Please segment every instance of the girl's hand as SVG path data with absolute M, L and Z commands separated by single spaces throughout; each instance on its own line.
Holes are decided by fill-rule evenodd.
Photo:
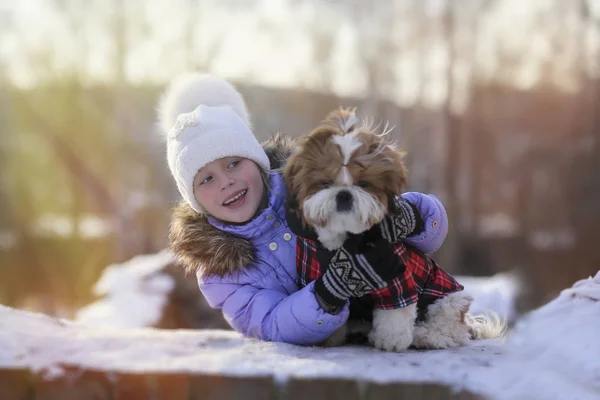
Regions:
M 387 216 L 377 225 L 382 237 L 390 243 L 395 243 L 407 237 L 423 232 L 425 225 L 422 217 L 417 207 L 401 197 L 395 197 L 394 200 L 395 209 L 393 213 Z
M 351 236 L 349 240 L 334 254 L 325 273 L 315 282 L 315 292 L 320 305 L 325 310 L 329 312 L 338 309 L 351 297 L 361 297 L 379 289 L 386 287 L 388 282 L 405 270 L 398 256 L 394 253 L 392 245 L 386 240 L 382 238 L 366 243 L 357 243 L 357 236 Z

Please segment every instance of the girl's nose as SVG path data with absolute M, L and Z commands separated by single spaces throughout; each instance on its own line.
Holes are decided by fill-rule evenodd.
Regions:
M 235 179 L 232 178 L 232 177 L 225 175 L 223 179 L 222 189 L 220 190 L 224 190 L 235 183 Z

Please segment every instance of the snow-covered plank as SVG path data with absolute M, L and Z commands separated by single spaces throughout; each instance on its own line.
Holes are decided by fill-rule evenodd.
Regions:
M 523 319 L 509 336 L 506 343 L 498 341 L 477 341 L 466 347 L 443 351 L 410 351 L 403 353 L 387 353 L 368 347 L 353 346 L 332 348 L 305 347 L 247 339 L 234 332 L 213 330 L 187 330 L 169 331 L 146 328 L 126 329 L 104 328 L 73 322 L 0 306 L 0 368 L 29 370 L 36 376 L 52 381 L 69 375 L 69 371 L 94 371 L 121 376 L 150 376 L 181 375 L 189 377 L 190 382 L 212 376 L 221 379 L 265 379 L 280 388 L 297 380 L 313 381 L 319 379 L 360 383 L 363 394 L 365 385 L 398 384 L 438 384 L 498 399 L 530 398 L 535 399 L 600 399 L 600 346 L 597 339 L 600 331 L 600 272 L 595 277 L 583 280 L 562 292 L 559 297 Z M 311 383 L 291 391 L 309 390 Z
M 0 399 L 5 400 L 20 400 L 32 398 L 39 400 L 75 400 L 92 398 L 96 400 L 126 400 L 143 399 L 166 400 L 188 400 L 192 399 L 213 400 L 243 399 L 248 400 L 275 400 L 279 399 L 294 400 L 389 400 L 401 398 L 435 400 L 474 400 L 483 398 L 466 391 L 457 391 L 446 385 L 419 383 L 402 383 L 382 384 L 346 379 L 327 378 L 311 379 L 293 378 L 282 384 L 278 384 L 272 377 L 241 377 L 214 375 L 143 373 L 135 374 L 103 371 L 81 370 L 71 367 L 67 367 L 64 374 L 48 379 L 24 370 L 19 371 L 0 369 Z M 16 384 L 11 378 L 20 377 L 25 374 L 31 375 Z

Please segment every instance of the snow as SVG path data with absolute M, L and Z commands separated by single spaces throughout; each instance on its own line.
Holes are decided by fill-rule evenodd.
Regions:
M 282 383 L 291 377 L 325 377 L 348 378 L 379 382 L 419 381 L 444 383 L 495 399 L 600 399 L 600 347 L 597 342 L 600 325 L 600 272 L 594 277 L 578 282 L 571 288 L 564 290 L 556 299 L 522 319 L 505 341 L 478 341 L 460 349 L 440 351 L 409 351 L 405 353 L 386 353 L 367 347 L 352 346 L 327 349 L 266 342 L 243 338 L 235 332 L 210 330 L 190 330 L 168 331 L 148 328 L 120 329 L 91 326 L 0 306 L 0 368 L 28 368 L 51 377 L 62 373 L 61 365 L 77 365 L 82 368 L 133 372 L 150 371 L 200 373 L 252 376 L 271 375 Z
M 75 320 L 89 324 L 121 328 L 133 328 L 150 327 L 160 320 L 162 313 L 174 284 L 172 277 L 162 272 L 163 268 L 176 260 L 169 251 L 163 251 L 154 255 L 138 256 L 123 264 L 110 266 L 106 269 L 94 288 L 96 294 L 103 297 L 95 302 L 79 310 L 76 314 Z M 486 313 L 491 311 L 510 322 L 516 321 L 517 316 L 515 301 L 520 290 L 520 283 L 516 275 L 509 273 L 500 273 L 490 277 L 456 276 L 457 280 L 465 286 L 465 290 L 475 298 L 471 308 L 472 313 Z
M 513 273 L 499 273 L 493 276 L 489 277 L 454 276 L 464 287 L 466 292 L 474 297 L 474 301 L 471 306 L 470 311 L 474 314 L 493 312 L 510 322 L 515 321 L 518 315 L 516 308 L 516 300 L 521 290 L 521 282 L 517 275 Z
M 510 341 L 511 352 L 527 359 L 534 359 L 547 373 L 581 388 L 587 387 L 591 390 L 595 389 L 600 399 L 600 345 L 598 341 L 600 333 L 600 271 L 595 277 L 577 282 L 571 288 L 563 290 L 557 298 L 539 309 L 517 325 Z M 536 339 L 533 343 L 531 337 Z
M 157 254 L 137 256 L 123 264 L 112 265 L 106 268 L 103 274 L 94 287 L 94 292 L 103 298 L 79 310 L 76 315 L 75 320 L 92 325 L 109 326 L 117 328 L 131 328 L 152 326 L 160 320 L 164 307 L 167 303 L 169 294 L 174 287 L 175 283 L 172 277 L 161 272 L 166 266 L 175 261 L 173 255 L 168 251 L 164 251 Z

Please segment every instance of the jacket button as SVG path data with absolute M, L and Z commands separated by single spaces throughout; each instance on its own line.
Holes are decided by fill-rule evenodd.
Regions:
M 268 214 L 266 217 L 267 220 L 271 220 L 275 217 L 271 214 Z
M 438 221 L 434 220 L 432 223 L 432 225 L 434 228 L 437 227 L 438 223 Z
M 275 222 L 274 227 L 277 228 L 281 225 L 280 222 L 276 221 L 278 222 Z
M 318 320 L 317 323 L 319 325 L 323 325 L 323 321 L 322 320 Z
M 284 240 L 289 241 L 291 240 L 292 236 L 290 233 L 286 232 L 283 236 Z
M 276 242 L 271 242 L 269 245 L 270 250 L 274 251 L 277 250 L 278 246 Z

